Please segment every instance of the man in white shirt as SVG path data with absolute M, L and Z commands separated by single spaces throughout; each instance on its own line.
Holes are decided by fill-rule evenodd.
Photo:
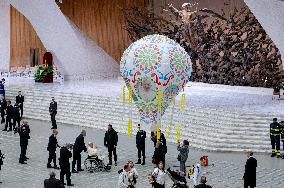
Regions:
M 205 157 L 201 157 L 200 159 L 200 163 L 196 164 L 194 171 L 193 180 L 194 186 L 200 185 L 199 184 L 202 176 L 204 176 L 205 177 L 207 173 L 206 170 L 205 165 L 206 167 L 206 161 Z
M 123 173 L 122 171 L 119 176 L 118 187 L 121 188 L 128 188 L 130 184 L 129 179 L 129 173 L 131 169 L 132 168 L 128 165 L 130 164 L 126 164 L 124 167 Z

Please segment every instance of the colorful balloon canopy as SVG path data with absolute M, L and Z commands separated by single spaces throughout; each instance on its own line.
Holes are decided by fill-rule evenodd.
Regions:
M 191 63 L 189 55 L 187 53 L 179 44 L 165 36 L 161 35 L 149 35 L 130 45 L 125 51 L 121 59 L 120 66 L 120 72 L 125 81 L 127 86 L 132 88 L 133 96 L 134 101 L 139 110 L 141 121 L 147 124 L 156 124 L 163 115 L 166 109 L 172 101 L 185 86 L 188 81 L 189 81 L 191 73 Z M 162 106 L 161 110 L 158 110 L 158 100 L 157 93 L 158 89 L 162 94 Z

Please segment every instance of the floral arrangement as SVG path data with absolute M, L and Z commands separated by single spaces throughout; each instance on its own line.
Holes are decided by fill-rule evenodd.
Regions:
M 51 66 L 41 67 L 43 66 L 37 66 L 35 72 L 35 81 L 38 82 L 42 82 L 46 76 L 52 73 L 53 73 L 53 67 Z

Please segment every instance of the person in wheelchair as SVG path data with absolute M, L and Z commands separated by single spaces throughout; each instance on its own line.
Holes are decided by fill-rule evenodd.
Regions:
M 95 159 L 93 160 L 97 159 L 101 161 L 105 160 L 104 159 L 103 155 L 102 155 L 97 146 L 94 142 L 90 142 L 88 145 L 87 152 L 88 150 L 88 158 L 91 159 Z

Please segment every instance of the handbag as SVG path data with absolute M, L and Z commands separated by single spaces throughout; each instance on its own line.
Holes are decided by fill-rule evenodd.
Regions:
M 177 158 L 178 161 L 181 161 L 181 155 L 179 154 Z

